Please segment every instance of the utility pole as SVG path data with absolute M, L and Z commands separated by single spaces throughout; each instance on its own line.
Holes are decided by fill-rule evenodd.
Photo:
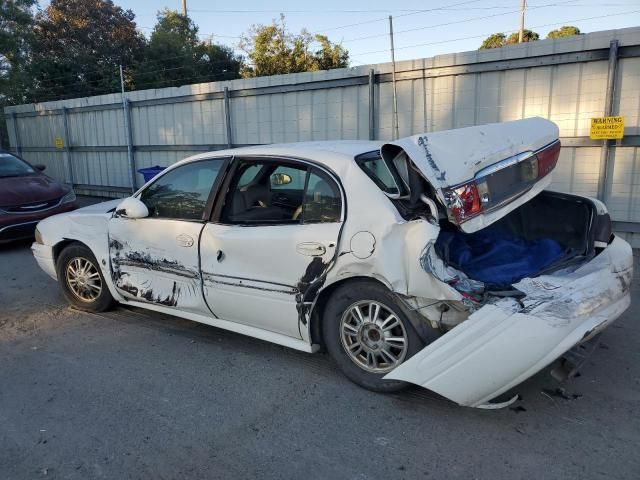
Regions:
M 128 101 L 125 96 L 123 69 L 122 65 L 119 65 L 120 78 L 121 84 L 121 93 L 123 108 L 124 122 L 127 145 L 127 155 L 130 173 L 130 178 L 132 193 L 135 193 L 136 189 L 136 183 L 135 160 L 133 154 L 133 142 L 130 123 L 129 106 Z
M 187 0 L 182 0 L 182 13 L 184 17 L 187 17 Z
M 525 16 L 526 4 L 526 0 L 521 0 L 520 3 L 520 19 L 519 38 L 518 43 L 523 43 L 524 39 L 524 30 Z
M 395 54 L 394 47 L 393 24 L 392 17 L 390 14 L 389 19 L 390 45 L 392 65 L 392 77 L 393 99 L 393 139 L 399 139 L 398 109 L 397 97 L 396 80 L 396 73 Z

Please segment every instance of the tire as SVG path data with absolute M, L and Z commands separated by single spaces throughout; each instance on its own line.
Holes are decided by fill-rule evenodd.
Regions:
M 383 380 L 383 376 L 426 346 L 416 332 L 409 319 L 410 312 L 396 300 L 395 295 L 382 285 L 374 281 L 357 281 L 343 285 L 334 292 L 328 301 L 323 314 L 322 331 L 326 349 L 342 371 L 351 381 L 367 389 L 377 392 L 395 392 L 407 387 L 408 383 L 396 380 Z M 395 326 L 395 321 L 388 315 L 393 315 L 399 324 Z M 371 322 L 372 317 L 377 318 L 376 322 Z M 397 338 L 402 338 L 404 343 L 400 342 Z M 349 348 L 354 354 L 348 353 Z M 372 357 L 377 360 L 371 362 Z
M 75 243 L 65 247 L 59 255 L 56 266 L 58 279 L 63 293 L 68 302 L 77 309 L 90 312 L 102 312 L 111 308 L 115 302 L 108 288 L 98 263 L 90 249 L 83 245 Z M 73 271 L 78 272 L 74 277 Z

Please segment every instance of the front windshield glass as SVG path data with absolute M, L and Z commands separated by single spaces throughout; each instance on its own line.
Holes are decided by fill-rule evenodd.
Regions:
M 9 153 L 0 153 L 0 178 L 24 176 L 34 174 L 35 170 L 30 165 Z

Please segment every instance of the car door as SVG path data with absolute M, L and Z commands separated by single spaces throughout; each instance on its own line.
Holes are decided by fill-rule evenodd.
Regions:
M 204 227 L 201 243 L 201 256 L 204 293 L 208 306 L 215 315 L 226 320 L 297 338 L 306 338 L 306 311 L 334 258 L 344 214 L 344 200 L 340 185 L 330 173 L 303 161 L 265 159 L 237 159 L 237 170 L 229 180 L 226 198 L 214 215 L 213 221 Z M 259 173 L 247 183 L 246 174 L 249 169 Z M 280 203 L 283 189 L 287 192 L 286 204 Z M 289 204 L 295 198 L 299 199 L 299 205 Z
M 208 212 L 207 207 L 214 183 L 222 170 L 226 159 L 218 158 L 185 163 L 164 173 L 137 195 L 149 210 L 149 216 L 141 219 L 131 219 L 116 215 L 109 221 L 109 251 L 111 274 L 116 288 L 125 298 L 200 313 L 209 313 L 202 295 L 198 243 Z

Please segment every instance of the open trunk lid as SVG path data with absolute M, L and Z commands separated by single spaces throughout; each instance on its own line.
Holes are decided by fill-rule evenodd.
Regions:
M 435 189 L 439 200 L 446 208 L 449 219 L 467 233 L 475 232 L 495 222 L 542 191 L 551 181 L 550 173 L 556 166 L 560 148 L 558 128 L 553 122 L 537 117 L 527 119 L 416 135 L 385 144 L 381 148 L 380 153 L 384 161 L 398 165 L 409 160 Z

